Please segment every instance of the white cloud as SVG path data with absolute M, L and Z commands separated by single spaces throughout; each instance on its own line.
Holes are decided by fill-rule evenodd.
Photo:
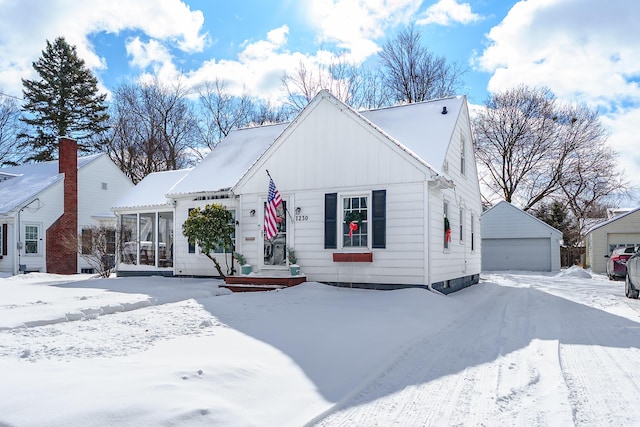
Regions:
M 96 54 L 87 38 L 91 34 L 100 32 L 117 33 L 127 29 L 142 31 L 153 39 L 165 41 L 186 52 L 193 52 L 202 50 L 206 42 L 206 34 L 200 34 L 204 19 L 201 12 L 192 10 L 179 0 L 158 0 L 139 2 L 133 2 L 125 0 L 104 1 L 100 0 L 85 0 L 81 2 L 71 2 L 64 0 L 3 0 L 0 18 L 0 87 L 10 93 L 17 94 L 22 92 L 20 78 L 33 78 L 32 62 L 38 58 L 45 47 L 45 40 L 53 41 L 57 36 L 64 36 L 69 43 L 76 46 L 80 57 L 84 59 L 88 67 L 97 70 L 105 67 L 104 59 Z
M 603 2 L 599 0 L 532 0 L 516 3 L 503 21 L 487 33 L 488 47 L 475 60 L 475 67 L 493 74 L 487 88 L 492 92 L 501 91 L 519 84 L 548 87 L 560 98 L 574 102 L 578 101 L 601 109 L 603 121 L 610 131 L 609 144 L 620 153 L 621 163 L 628 172 L 637 170 L 640 164 L 637 152 L 637 124 L 640 120 L 640 88 L 638 84 L 640 73 L 640 45 L 630 32 L 640 21 L 640 2 Z M 635 183 L 640 185 L 640 178 L 633 176 Z
M 424 16 L 416 21 L 416 25 L 422 25 L 435 24 L 445 26 L 451 25 L 457 23 L 467 24 L 481 20 L 481 16 L 472 12 L 471 7 L 468 3 L 459 4 L 456 0 L 440 0 L 439 2 L 431 6 L 425 11 Z
M 387 30 L 401 23 L 406 23 L 417 11 L 422 1 L 414 0 L 372 0 L 367 2 L 356 0 L 314 0 L 307 3 L 308 22 L 319 29 L 319 42 L 335 43 L 337 47 L 348 50 L 351 60 L 356 63 L 361 62 L 379 50 L 375 40 L 382 38 Z

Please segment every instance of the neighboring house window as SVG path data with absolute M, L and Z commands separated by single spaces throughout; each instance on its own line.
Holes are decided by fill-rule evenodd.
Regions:
M 90 229 L 82 229 L 81 234 L 81 253 L 84 254 L 91 254 L 92 248 L 92 230 Z
M 25 225 L 25 254 L 39 254 L 39 226 L 35 225 Z
M 474 214 L 471 214 L 470 222 L 471 240 L 471 251 L 474 251 L 475 249 L 475 237 L 474 233 L 475 229 L 475 225 L 474 224 L 475 218 Z
M 451 226 L 448 215 L 448 202 L 445 200 L 443 203 L 444 230 L 443 241 L 444 239 L 443 245 L 444 249 L 449 249 L 449 243 L 451 240 Z
M 461 148 L 460 167 L 460 171 L 461 175 L 465 175 L 466 166 L 465 153 L 465 148 L 466 142 L 464 137 L 461 137 Z
M 342 229 L 343 247 L 368 247 L 368 196 L 350 196 L 342 198 L 343 212 L 343 224 Z
M 461 243 L 464 241 L 464 226 L 463 228 L 464 222 L 464 210 L 461 208 L 459 211 L 459 239 Z

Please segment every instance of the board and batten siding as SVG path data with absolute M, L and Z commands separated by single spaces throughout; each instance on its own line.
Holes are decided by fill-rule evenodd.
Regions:
M 187 238 L 182 234 L 182 225 L 188 217 L 190 209 L 197 207 L 203 208 L 207 205 L 218 204 L 225 206 L 229 209 L 236 209 L 236 218 L 241 225 L 244 218 L 238 218 L 238 203 L 236 199 L 227 199 L 195 200 L 188 198 L 177 199 L 175 208 L 174 217 L 175 230 L 174 233 L 174 275 L 181 276 L 217 276 L 218 273 L 213 262 L 196 248 L 194 253 L 189 253 L 189 243 Z M 231 267 L 231 254 L 226 255 L 221 253 L 215 255 L 222 268 L 222 272 L 226 272 L 227 264 Z M 241 236 L 240 229 L 243 227 L 236 227 L 236 247 Z M 243 253 L 237 247 L 235 251 Z M 239 270 L 237 262 L 235 268 Z
M 591 230 L 588 234 L 587 241 L 587 261 L 593 272 L 600 273 L 606 273 L 606 260 L 605 255 L 610 255 L 609 245 L 613 244 L 618 245 L 635 244 L 640 245 L 640 211 L 633 211 L 626 215 L 623 215 L 596 228 Z
M 309 280 L 332 282 L 356 282 L 406 284 L 425 284 L 424 219 L 426 168 L 368 123 L 349 111 L 331 105 L 330 101 L 313 104 L 314 111 L 305 111 L 303 120 L 299 117 L 279 138 L 234 190 L 241 195 L 242 219 L 254 208 L 258 214 L 242 227 L 243 233 L 262 229 L 262 209 L 268 186 L 268 177 L 265 170 L 269 171 L 283 199 L 288 201 L 293 217 L 298 206 L 305 221 L 294 221 L 288 229 L 288 245 L 294 247 L 301 270 Z M 386 190 L 386 248 L 341 248 L 342 212 L 341 197 L 347 195 L 367 195 L 371 204 L 371 193 L 376 190 Z M 338 193 L 338 249 L 324 249 L 324 201 L 326 193 Z M 372 252 L 373 263 L 333 262 L 333 254 L 343 252 Z M 262 234 L 257 234 L 255 240 L 242 240 L 242 252 L 253 264 L 262 253 Z

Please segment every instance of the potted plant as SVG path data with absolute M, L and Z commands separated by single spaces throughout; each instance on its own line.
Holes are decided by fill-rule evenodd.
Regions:
M 251 265 L 247 263 L 246 259 L 241 253 L 235 252 L 234 257 L 238 262 L 241 266 L 241 272 L 243 275 L 247 275 L 251 273 L 252 269 Z
M 290 247 L 287 247 L 287 256 L 288 258 L 291 275 L 294 276 L 298 275 L 300 270 L 300 266 L 298 265 L 297 264 L 297 257 L 296 257 L 294 249 Z

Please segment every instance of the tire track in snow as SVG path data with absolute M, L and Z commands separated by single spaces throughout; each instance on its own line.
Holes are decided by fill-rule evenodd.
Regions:
M 437 425 L 454 425 L 462 420 L 476 419 L 479 426 L 485 417 L 484 413 L 492 407 L 495 400 L 496 380 L 494 373 L 477 366 L 495 359 L 499 353 L 502 339 L 500 331 L 504 324 L 504 315 L 508 298 L 495 296 L 490 304 L 487 297 L 487 310 L 473 310 L 466 316 L 433 335 L 429 334 L 399 357 L 393 366 L 352 399 L 336 406 L 332 414 L 317 423 L 318 426 L 385 426 L 401 424 L 410 426 Z M 504 294 L 511 291 L 507 288 L 493 288 L 492 293 Z M 466 330 L 462 339 L 457 339 L 460 330 Z M 456 414 L 449 411 L 454 406 Z
M 571 322 L 564 326 L 564 334 L 579 343 L 562 345 L 559 352 L 565 382 L 569 390 L 569 398 L 573 411 L 574 425 L 579 426 L 623 426 L 640 425 L 640 407 L 635 403 L 640 395 L 640 340 L 638 336 L 638 328 L 630 329 L 622 325 L 618 327 L 610 324 L 594 324 L 589 327 L 574 327 L 594 321 L 584 317 L 582 311 L 574 314 Z M 601 345 L 609 342 L 616 342 L 615 346 Z

